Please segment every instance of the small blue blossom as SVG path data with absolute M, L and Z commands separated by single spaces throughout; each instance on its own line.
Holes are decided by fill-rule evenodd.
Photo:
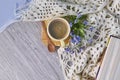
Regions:
M 65 49 L 66 52 L 70 52 L 70 48 L 68 47 L 66 48 Z
M 69 52 L 72 54 L 74 54 L 74 51 L 72 50 Z
M 81 16 L 80 12 L 77 16 L 77 18 L 80 18 Z
M 74 32 L 70 32 L 70 36 L 74 37 L 72 36 L 74 36 Z
M 78 37 L 76 35 L 72 38 L 74 38 L 74 40 L 78 41 Z
M 76 38 L 76 35 L 74 35 L 73 38 L 74 40 L 78 40 Z
M 80 51 L 83 50 L 82 46 L 81 48 L 80 46 Z
M 80 43 L 81 39 L 79 36 L 75 36 L 75 34 L 71 40 L 72 43 L 76 44 Z
M 89 39 L 88 42 L 89 43 L 91 44 L 93 41 L 92 39 Z
M 75 19 L 74 23 L 76 24 L 78 21 L 78 19 Z
M 70 25 L 71 28 L 73 24 L 72 23 L 72 22 L 69 23 Z
M 74 38 L 72 38 L 71 41 L 74 45 L 76 43 L 76 39 Z
M 83 49 L 81 46 L 79 49 L 79 54 Z
M 77 35 L 76 38 L 78 41 L 81 41 L 81 37 Z
M 88 25 L 88 21 L 86 19 L 83 23 L 84 25 Z
M 93 31 L 94 27 L 90 27 L 89 29 L 91 30 L 89 31 Z

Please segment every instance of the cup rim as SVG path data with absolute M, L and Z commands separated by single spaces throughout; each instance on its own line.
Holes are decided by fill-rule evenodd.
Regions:
M 50 38 L 55 41 L 61 41 L 67 39 L 69 35 L 71 28 L 70 30 L 70 26 L 67 20 L 63 18 L 55 18 L 51 20 L 48 24 L 47 29 L 47 33 Z M 67 25 L 68 30 L 66 36 L 60 39 L 56 39 L 50 35 L 49 30 L 49 26 L 52 21 L 54 21 L 55 20 L 60 20 L 64 21 Z

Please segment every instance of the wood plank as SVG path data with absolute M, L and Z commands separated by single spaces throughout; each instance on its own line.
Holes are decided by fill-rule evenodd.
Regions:
M 50 54 L 45 45 L 42 43 L 41 38 L 41 24 L 37 23 L 29 22 L 18 22 L 20 23 L 15 23 L 9 26 L 5 31 L 0 34 L 0 80 L 64 80 L 62 72 L 59 61 L 58 56 L 57 54 Z

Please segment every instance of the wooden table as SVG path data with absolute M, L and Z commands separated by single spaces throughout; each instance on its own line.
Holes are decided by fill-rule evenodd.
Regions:
M 9 26 L 4 32 L 0 33 L 0 80 L 64 80 L 64 78 L 62 72 L 57 54 L 50 54 L 47 49 L 45 45 L 41 42 L 41 27 L 42 27 L 39 23 L 23 22 L 18 22 L 20 23 L 15 23 Z

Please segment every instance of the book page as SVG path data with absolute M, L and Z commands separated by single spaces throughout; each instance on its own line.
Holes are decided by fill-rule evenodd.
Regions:
M 120 39 L 112 37 L 111 36 L 110 42 L 106 51 L 103 61 L 101 66 L 100 71 L 98 74 L 97 80 L 119 80 L 120 78 L 120 74 L 119 76 L 120 70 Z

